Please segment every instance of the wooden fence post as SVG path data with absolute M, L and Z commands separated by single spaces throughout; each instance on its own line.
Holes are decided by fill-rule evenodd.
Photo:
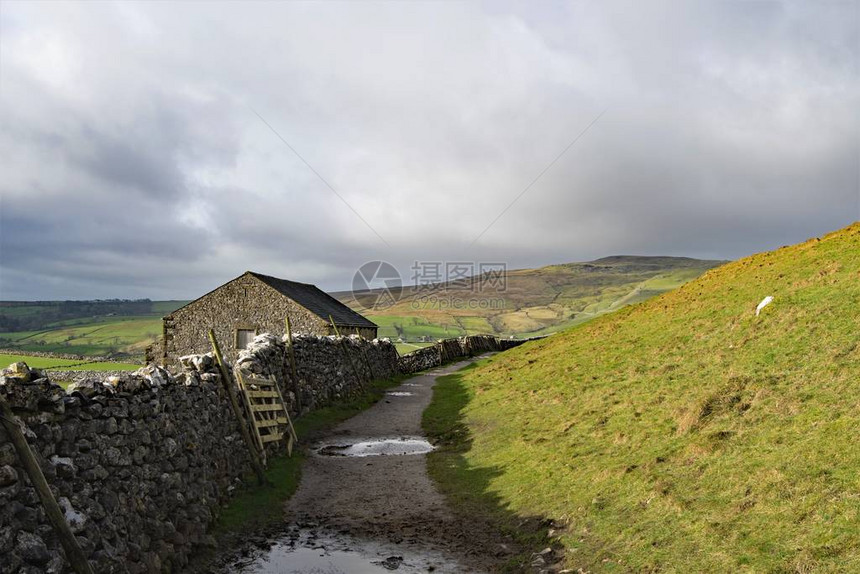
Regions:
M 360 387 L 363 388 L 364 384 L 360 375 L 359 374 L 354 362 L 349 354 L 348 349 L 346 343 L 340 336 L 339 331 L 334 321 L 332 316 L 330 314 L 329 318 L 335 333 L 335 335 L 340 341 L 342 351 L 347 359 L 355 376 Z
M 27 474 L 39 497 L 49 519 L 57 534 L 69 562 L 78 574 L 94 574 L 92 569 L 76 540 L 45 478 L 43 473 L 18 424 L 10 407 L 4 398 L 0 397 L 0 418 L 9 435 L 20 460 Z
M 288 314 L 285 319 L 285 325 L 287 337 L 287 344 L 288 356 L 291 369 L 294 391 L 296 396 L 297 408 L 297 412 L 300 413 L 303 405 L 303 401 L 301 389 L 297 371 L 297 363 L 294 350 L 290 318 L 289 318 Z
M 262 464 L 258 455 L 257 450 L 249 431 L 249 422 L 246 422 L 242 413 L 235 395 L 235 389 L 236 385 L 233 382 L 222 356 L 218 343 L 213 330 L 209 329 L 208 334 L 221 374 L 222 383 L 227 394 L 231 408 L 236 418 L 239 425 L 241 434 L 249 452 L 251 463 L 260 485 L 266 484 L 267 482 Z
M 288 456 L 292 456 L 293 446 L 298 444 L 298 437 L 293 424 L 284 400 L 279 386 L 276 379 L 274 387 L 278 395 L 281 405 L 282 405 L 289 429 L 289 434 L 292 438 L 292 442 L 289 440 L 286 441 Z
M 369 360 L 368 355 L 365 349 L 361 349 L 362 356 L 367 367 L 370 375 L 371 380 L 377 379 L 373 369 L 370 361 Z

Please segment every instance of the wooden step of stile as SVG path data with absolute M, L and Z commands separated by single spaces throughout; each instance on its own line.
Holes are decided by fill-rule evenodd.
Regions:
M 275 379 L 242 374 L 240 370 L 236 370 L 239 374 L 237 381 L 248 413 L 253 434 L 262 457 L 265 461 L 265 446 L 270 443 L 285 440 L 288 455 L 291 456 L 294 447 L 298 440 L 282 395 Z

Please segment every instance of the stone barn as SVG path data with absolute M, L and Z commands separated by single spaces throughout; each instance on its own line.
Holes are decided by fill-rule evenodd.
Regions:
M 377 335 L 377 325 L 313 285 L 295 282 L 248 271 L 163 318 L 163 335 L 160 348 L 163 363 L 168 364 L 183 355 L 209 352 L 212 348 L 207 336 L 210 328 L 214 330 L 225 358 L 229 361 L 235 360 L 238 350 L 245 348 L 255 335 L 266 332 L 277 334 L 285 333 L 285 318 L 289 317 L 293 334 L 313 334 L 323 336 L 334 334 L 330 321 L 331 317 L 342 335 L 357 334 L 367 339 L 374 339 Z

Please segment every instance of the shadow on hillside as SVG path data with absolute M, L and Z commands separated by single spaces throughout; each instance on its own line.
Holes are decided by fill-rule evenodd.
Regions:
M 469 401 L 469 394 L 463 381 L 463 372 L 472 369 L 471 365 L 459 373 L 437 378 L 432 404 L 424 412 L 423 423 L 426 434 L 438 448 L 428 456 L 428 472 L 448 501 L 449 505 L 464 523 L 477 552 L 498 559 L 504 572 L 519 572 L 527 570 L 536 558 L 535 554 L 548 547 L 555 548 L 551 554 L 545 554 L 537 560 L 545 560 L 548 565 L 561 559 L 561 545 L 550 540 L 547 532 L 555 526 L 552 520 L 541 516 L 525 516 L 513 511 L 503 499 L 491 489 L 492 481 L 505 471 L 500 467 L 476 467 L 469 464 L 466 456 L 472 448 L 473 438 L 464 421 L 464 411 Z

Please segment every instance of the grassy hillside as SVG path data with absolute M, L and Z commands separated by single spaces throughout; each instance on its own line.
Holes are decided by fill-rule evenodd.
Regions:
M 424 338 L 440 338 L 471 334 L 494 334 L 505 337 L 513 335 L 526 337 L 545 334 L 578 324 L 621 307 L 673 289 L 721 263 L 678 257 L 656 257 L 614 256 L 590 262 L 554 265 L 536 269 L 510 270 L 505 273 L 504 289 L 488 288 L 481 290 L 473 287 L 448 283 L 431 290 L 406 287 L 398 303 L 382 311 L 367 310 L 349 292 L 335 293 L 336 297 L 380 325 L 380 336 L 414 342 Z
M 496 357 L 479 367 L 448 378 L 440 385 L 425 423 L 447 446 L 430 457 L 430 471 L 448 493 L 457 485 L 461 505 L 494 503 L 496 513 L 548 517 L 563 525 L 558 534 L 570 567 L 597 572 L 860 572 L 860 257 L 860 223 L 822 238 L 724 265 L 674 291 Z M 768 294 L 776 299 L 756 318 L 755 307 Z

